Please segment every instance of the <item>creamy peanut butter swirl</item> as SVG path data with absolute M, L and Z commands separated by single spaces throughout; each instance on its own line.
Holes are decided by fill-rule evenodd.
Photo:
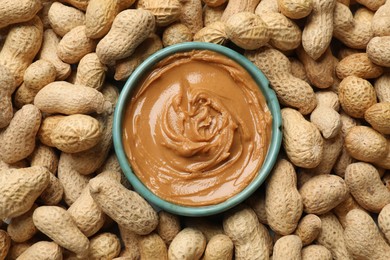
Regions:
M 141 81 L 134 92 L 126 110 L 123 141 L 127 156 L 136 175 L 150 190 L 163 199 L 180 205 L 199 206 L 217 204 L 233 196 L 245 188 L 255 177 L 263 162 L 270 142 L 272 118 L 263 96 L 251 76 L 239 65 L 223 55 L 209 51 L 192 51 L 173 55 L 163 60 L 155 66 L 148 76 Z

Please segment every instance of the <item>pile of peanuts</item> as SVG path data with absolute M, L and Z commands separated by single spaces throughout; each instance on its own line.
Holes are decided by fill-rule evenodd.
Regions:
M 390 0 L 109 0 L 0 0 L 0 259 L 123 259 L 165 259 L 212 260 L 245 259 L 302 260 L 358 259 L 389 260 L 390 253 Z M 141 62 L 161 48 L 187 41 L 199 41 L 227 45 L 243 54 L 265 74 L 281 105 L 283 142 L 277 162 L 264 185 L 244 203 L 220 215 L 198 218 L 184 217 L 156 210 L 132 188 L 123 174 L 112 148 L 112 131 L 113 113 L 121 85 Z

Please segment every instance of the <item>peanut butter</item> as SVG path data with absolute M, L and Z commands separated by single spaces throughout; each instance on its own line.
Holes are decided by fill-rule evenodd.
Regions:
M 165 200 L 176 204 L 188 206 L 201 206 L 217 204 L 226 200 L 243 190 L 255 177 L 262 165 L 270 143 L 272 117 L 262 94 L 252 77 L 236 62 L 216 52 L 195 50 L 188 52 L 178 53 L 162 60 L 152 70 L 138 85 L 132 93 L 132 97 L 127 106 L 124 121 L 123 142 L 128 159 L 136 176 L 155 194 Z

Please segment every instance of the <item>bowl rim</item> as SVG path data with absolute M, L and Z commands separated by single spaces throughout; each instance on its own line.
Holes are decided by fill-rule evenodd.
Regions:
M 113 141 L 114 147 L 120 166 L 126 177 L 132 185 L 135 190 L 155 208 L 158 210 L 162 209 L 168 212 L 183 216 L 189 216 L 196 217 L 214 215 L 225 211 L 241 203 L 257 190 L 264 182 L 270 173 L 277 159 L 281 144 L 282 139 L 281 124 L 282 124 L 280 107 L 275 93 L 269 86 L 269 81 L 257 67 L 245 57 L 237 52 L 227 47 L 216 44 L 199 42 L 187 42 L 177 44 L 163 48 L 150 56 L 136 68 L 127 80 L 122 89 L 118 99 L 114 113 L 113 128 Z M 190 50 L 208 50 L 216 52 L 226 56 L 241 65 L 250 74 L 257 84 L 265 98 L 269 109 L 273 117 L 271 141 L 264 162 L 257 175 L 247 187 L 237 194 L 221 203 L 213 205 L 194 207 L 179 205 L 164 200 L 156 195 L 145 186 L 138 178 L 132 170 L 131 165 L 126 156 L 122 142 L 122 121 L 127 103 L 130 99 L 132 90 L 142 78 L 145 72 L 147 72 L 158 62 L 170 55 L 180 52 L 192 51 Z

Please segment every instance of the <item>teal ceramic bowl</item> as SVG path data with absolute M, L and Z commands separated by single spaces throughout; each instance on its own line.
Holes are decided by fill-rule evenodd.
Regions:
M 237 205 L 246 199 L 261 186 L 271 171 L 277 158 L 281 144 L 282 135 L 281 132 L 281 120 L 280 107 L 276 96 L 274 92 L 269 86 L 269 82 L 260 70 L 256 66 L 243 56 L 235 51 L 229 48 L 215 44 L 196 42 L 188 42 L 171 46 L 163 49 L 157 52 L 144 61 L 131 75 L 125 84 L 120 94 L 116 107 L 114 117 L 113 132 L 114 148 L 121 167 L 124 173 L 136 191 L 157 209 L 161 209 L 176 214 L 184 216 L 206 216 L 221 213 Z M 265 97 L 273 118 L 272 125 L 272 135 L 269 149 L 263 164 L 255 178 L 246 188 L 236 195 L 219 204 L 206 206 L 192 207 L 177 205 L 166 201 L 160 198 L 150 191 L 137 177 L 133 172 L 130 164 L 126 156 L 122 141 L 122 123 L 125 113 L 127 104 L 130 99 L 132 92 L 144 75 L 150 71 L 156 63 L 169 56 L 179 52 L 186 52 L 193 50 L 208 50 L 216 52 L 226 56 L 239 64 L 248 71 L 255 81 Z

